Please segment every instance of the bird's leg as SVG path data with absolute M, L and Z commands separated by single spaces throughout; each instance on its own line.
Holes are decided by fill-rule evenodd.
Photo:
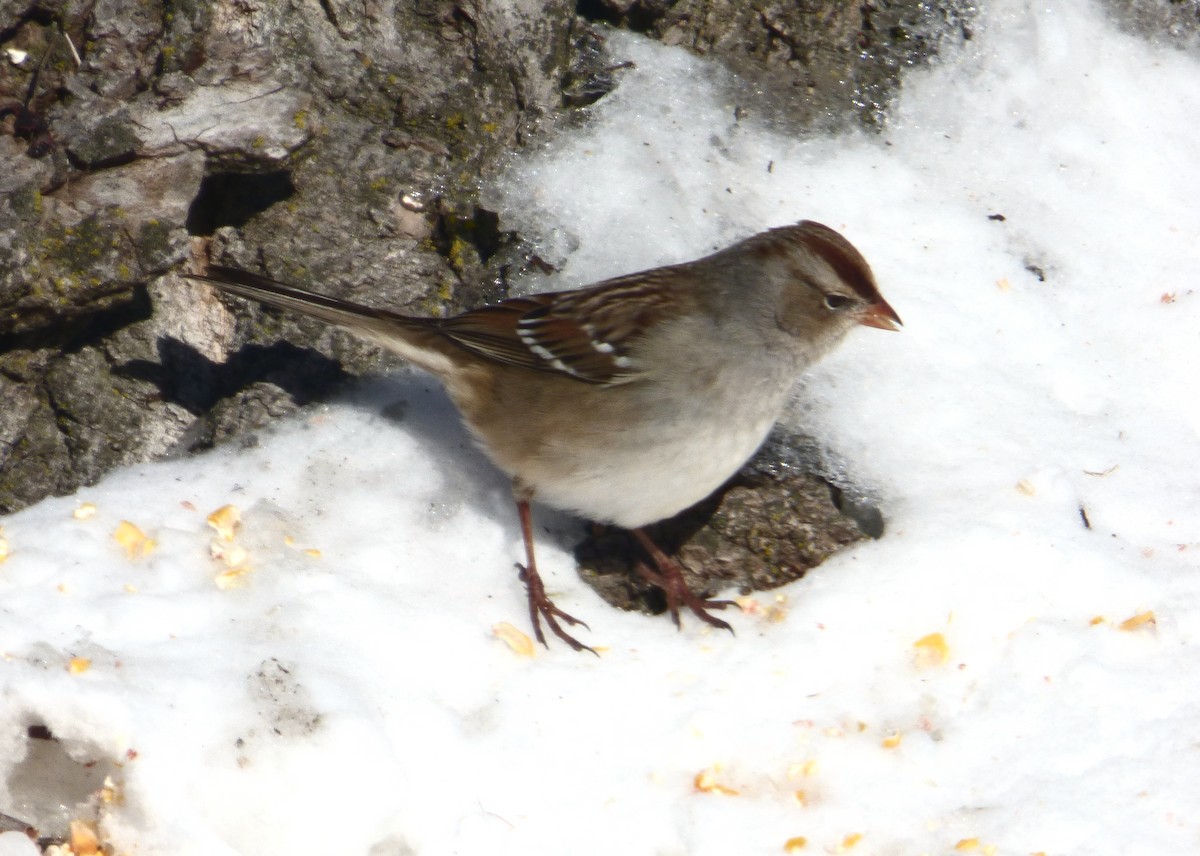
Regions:
M 531 621 L 537 640 L 548 648 L 541 626 L 541 618 L 545 619 L 553 633 L 577 651 L 585 650 L 596 653 L 594 649 L 581 643 L 563 630 L 557 619 L 561 619 L 569 625 L 580 625 L 587 628 L 585 623 L 559 609 L 546 594 L 543 582 L 536 568 L 531 510 L 528 499 L 517 496 L 516 501 L 526 554 L 526 565 L 518 564 L 519 576 L 526 586 Z
M 734 632 L 730 624 L 710 614 L 709 609 L 722 609 L 730 605 L 731 601 L 713 600 L 697 595 L 689 588 L 677 563 L 668 557 L 640 527 L 630 530 L 657 566 L 657 571 L 651 570 L 643 561 L 635 564 L 640 575 L 649 582 L 662 589 L 666 597 L 667 607 L 677 627 L 681 626 L 679 608 L 681 604 L 687 607 L 699 618 L 712 626 Z

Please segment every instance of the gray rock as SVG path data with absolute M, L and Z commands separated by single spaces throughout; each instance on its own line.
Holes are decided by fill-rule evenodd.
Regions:
M 590 19 L 645 33 L 670 44 L 681 45 L 725 63 L 743 82 L 740 108 L 764 118 L 807 127 L 836 128 L 856 120 L 871 127 L 880 125 L 888 102 L 898 89 L 904 69 L 929 61 L 947 40 L 957 43 L 969 38 L 976 5 L 968 0 L 877 0 L 865 3 L 839 3 L 810 0 L 783 3 L 777 0 L 588 0 L 580 5 Z
M 802 472 L 754 473 L 746 471 L 705 501 L 673 518 L 646 528 L 657 544 L 676 559 L 691 590 L 711 596 L 731 587 L 743 594 L 774 588 L 795 580 L 838 551 L 869 536 L 853 520 L 841 512 L 831 498 L 830 486 L 817 476 Z M 667 607 L 661 591 L 642 580 L 635 566 L 648 560 L 631 535 L 621 530 L 596 528 L 575 548 L 582 578 L 610 603 L 621 608 L 661 613 Z
M 378 352 L 338 333 L 221 302 L 208 290 L 183 283 L 171 274 L 196 254 L 255 267 L 348 296 L 430 312 L 497 295 L 485 266 L 498 237 L 494 217 L 475 209 L 475 179 L 533 130 L 556 116 L 573 23 L 568 2 L 525 2 L 475 10 L 452 3 L 255 1 L 163 4 L 148 1 L 0 2 L 2 45 L 29 51 L 23 66 L 0 62 L 0 106 L 8 114 L 0 144 L 0 360 L 0 512 L 92 482 L 114 466 L 197 448 L 253 427 L 331 391 L 348 375 L 375 366 Z M 37 152 L 21 123 L 46 126 L 48 150 Z
M 1116 20 L 1133 32 L 1195 52 L 1200 50 L 1200 0 L 1106 0 L 1106 4 Z

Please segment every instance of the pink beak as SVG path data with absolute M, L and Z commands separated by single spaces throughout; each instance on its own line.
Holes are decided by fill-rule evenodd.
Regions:
M 866 307 L 857 315 L 856 320 L 862 325 L 890 331 L 898 331 L 902 325 L 901 319 L 888 303 L 881 299 L 879 301 Z

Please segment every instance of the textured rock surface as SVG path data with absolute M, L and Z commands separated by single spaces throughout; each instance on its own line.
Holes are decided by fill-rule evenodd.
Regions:
M 802 577 L 804 573 L 841 549 L 867 537 L 854 521 L 835 507 L 829 485 L 819 477 L 804 473 L 741 475 L 716 495 L 677 516 L 647 529 L 657 544 L 676 558 L 692 590 L 713 595 L 732 586 L 743 594 L 773 588 Z M 575 550 L 583 578 L 612 605 L 661 613 L 667 607 L 661 591 L 647 583 L 636 573 L 636 564 L 646 558 L 631 535 L 619 529 L 597 528 Z
M 881 123 L 884 108 L 896 90 L 903 69 L 928 60 L 946 40 L 961 42 L 969 38 L 976 4 L 961 0 L 840 3 L 805 0 L 587 0 L 579 8 L 592 19 L 646 33 L 668 44 L 679 44 L 721 60 L 746 83 L 747 92 L 761 93 L 763 97 L 750 99 L 767 118 L 827 128 L 858 121 L 871 125 Z
M 328 330 L 271 316 L 264 323 L 274 344 L 249 344 L 250 331 L 208 292 L 168 276 L 199 252 L 363 299 L 430 312 L 482 299 L 489 283 L 481 259 L 497 241 L 495 218 L 475 212 L 470 198 L 477 176 L 559 106 L 558 82 L 569 58 L 571 10 L 567 3 L 524 2 L 473 11 L 453 3 L 322 2 L 317 16 L 311 3 L 251 1 L 172 4 L 104 1 L 0 4 L 0 41 L 30 54 L 23 64 L 0 62 L 0 107 L 7 108 L 0 154 L 0 334 L 0 512 L 92 481 L 115 466 L 204 446 L 324 394 L 349 371 L 362 371 L 376 360 L 375 351 Z M 48 151 L 36 151 L 25 120 L 51 129 Z
M 1154 39 L 1163 39 L 1193 51 L 1200 50 L 1200 2 L 1196 0 L 1106 0 L 1114 18 L 1131 30 Z

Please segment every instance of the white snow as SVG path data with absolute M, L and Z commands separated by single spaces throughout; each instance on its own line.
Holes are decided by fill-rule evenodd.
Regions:
M 795 139 L 735 119 L 717 68 L 680 51 L 614 33 L 612 56 L 636 61 L 588 126 L 517 162 L 494 194 L 507 224 L 539 235 L 564 272 L 552 285 L 576 283 L 694 256 L 766 227 L 810 217 L 840 229 L 862 250 L 906 326 L 899 335 L 864 329 L 805 378 L 795 418 L 880 497 L 890 527 L 883 538 L 842 554 L 781 591 L 757 594 L 761 611 L 732 616 L 738 636 L 611 609 L 576 578 L 569 553 L 574 523 L 541 509 L 541 566 L 559 606 L 589 622 L 599 659 L 558 645 L 522 658 L 491 633 L 499 621 L 529 630 L 515 563 L 521 543 L 505 480 L 474 450 L 434 382 L 402 373 L 376 380 L 245 448 L 129 469 L 74 497 L 48 500 L 2 521 L 10 553 L 0 570 L 0 811 L 56 829 L 110 776 L 117 795 L 102 811 L 104 836 L 125 854 L 656 854 L 805 853 L 1185 854 L 1200 849 L 1200 580 L 1200 408 L 1195 377 L 1200 360 L 1200 171 L 1196 163 L 1200 68 L 1196 57 L 1116 30 L 1095 3 L 1041 5 L 997 0 L 963 50 L 908 78 L 884 134 Z M 252 570 L 220 589 L 205 515 L 228 503 L 243 510 L 237 537 Z M 129 560 L 112 535 L 128 519 L 157 543 L 146 556 Z M 48 725 L 61 743 L 26 739 L 28 725 Z M 83 502 L 97 506 L 91 519 L 71 516 Z

